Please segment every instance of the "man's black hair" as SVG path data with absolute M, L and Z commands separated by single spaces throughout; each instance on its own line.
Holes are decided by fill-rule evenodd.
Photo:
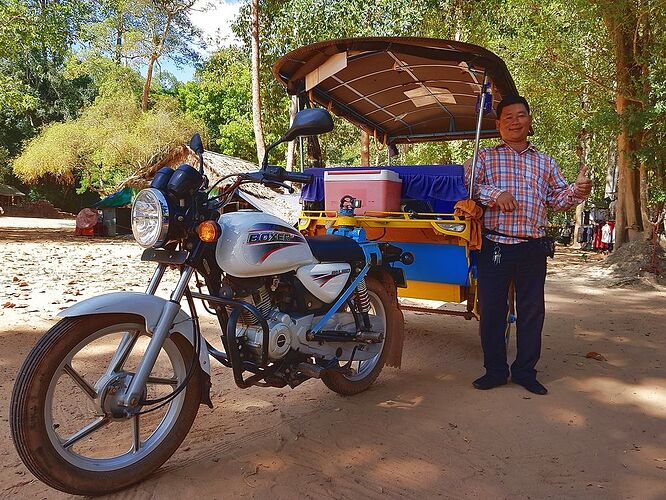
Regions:
M 523 96 L 517 95 L 506 95 L 501 101 L 498 105 L 496 111 L 497 118 L 499 119 L 501 115 L 503 108 L 509 105 L 516 104 L 523 104 L 526 108 L 529 115 L 530 109 L 529 105 L 527 101 Z

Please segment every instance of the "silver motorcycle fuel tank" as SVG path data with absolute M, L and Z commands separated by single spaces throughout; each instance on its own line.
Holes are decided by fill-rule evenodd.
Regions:
M 235 277 L 257 277 L 284 273 L 295 270 L 304 265 L 316 262 L 304 237 L 295 229 L 279 218 L 262 212 L 252 211 L 240 211 L 221 215 L 218 221 L 223 232 L 216 245 L 216 260 L 221 269 Z

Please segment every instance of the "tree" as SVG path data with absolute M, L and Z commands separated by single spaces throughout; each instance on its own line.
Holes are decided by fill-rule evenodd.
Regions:
M 156 10 L 149 13 L 150 27 L 150 38 L 145 40 L 145 45 L 149 53 L 149 57 L 142 99 L 142 111 L 148 111 L 148 101 L 154 66 L 160 57 L 168 50 L 173 51 L 177 49 L 186 53 L 193 58 L 195 53 L 189 50 L 188 44 L 192 38 L 187 36 L 195 31 L 187 15 L 196 0 L 152 0 Z
M 650 238 L 653 234 L 649 213 L 650 171 L 656 173 L 651 182 L 661 191 L 665 188 L 663 173 L 665 159 L 663 146 L 656 141 L 661 140 L 657 118 L 666 119 L 666 111 L 657 98 L 664 88 L 663 80 L 655 79 L 655 73 L 663 75 L 664 69 L 663 52 L 666 47 L 666 39 L 661 28 L 666 18 L 666 6 L 661 2 L 649 0 L 626 0 L 616 1 L 596 0 L 599 14 L 603 19 L 613 51 L 615 72 L 615 108 L 620 120 L 619 133 L 617 137 L 618 189 L 616 230 L 616 242 L 618 246 L 627 241 L 633 241 L 644 236 Z M 658 87 L 655 93 L 654 84 Z
M 183 116 L 173 98 L 161 97 L 151 111 L 141 112 L 139 97 L 132 94 L 120 92 L 115 94 L 101 96 L 76 119 L 48 125 L 40 135 L 30 141 L 24 150 L 13 162 L 14 171 L 23 181 L 30 182 L 49 176 L 67 184 L 80 183 L 79 192 L 88 189 L 107 194 L 124 179 L 139 169 L 155 163 L 175 147 L 186 142 L 193 133 L 201 129 L 202 124 L 190 117 Z
M 425 2 L 416 2 L 405 0 L 385 0 L 370 2 L 359 0 L 295 0 L 288 2 L 277 0 L 263 0 L 260 5 L 263 24 L 271 28 L 262 33 L 260 48 L 260 80 L 262 100 L 262 126 L 267 138 L 277 138 L 288 126 L 290 100 L 286 96 L 283 87 L 276 82 L 271 72 L 271 67 L 276 60 L 287 52 L 300 46 L 326 39 L 354 36 L 386 35 L 398 36 L 418 35 L 419 27 L 428 11 L 436 2 L 429 0 Z M 349 139 L 351 128 L 337 122 L 335 131 L 321 139 L 324 156 L 332 163 L 358 163 L 359 154 L 358 139 L 351 143 Z M 234 26 L 234 32 L 242 40 L 247 51 L 251 52 L 251 34 L 245 27 L 251 24 L 252 10 L 250 0 L 246 0 L 240 11 L 238 19 Z M 353 134 L 358 138 L 358 133 Z
M 11 172 L 10 161 L 21 149 L 23 143 L 37 134 L 41 127 L 52 121 L 76 117 L 79 109 L 95 96 L 91 80 L 85 75 L 69 78 L 65 76 L 65 64 L 74 43 L 77 39 L 81 24 L 89 13 L 86 3 L 81 0 L 62 1 L 4 0 L 0 7 L 0 147 L 5 153 L 0 161 L 0 168 L 9 182 L 18 182 Z
M 146 71 L 142 94 L 142 109 L 147 111 L 156 66 L 159 67 L 159 62 L 164 56 L 179 65 L 184 63 L 193 64 L 200 60 L 196 49 L 202 45 L 200 30 L 191 24 L 189 15 L 196 0 L 139 0 L 130 2 L 129 0 L 89 0 L 93 6 L 91 21 L 83 25 L 82 36 L 83 50 L 79 50 L 79 55 L 83 60 L 104 57 L 112 60 L 119 66 L 124 65 L 138 69 L 145 65 Z M 165 80 L 160 70 L 160 79 Z M 161 87 L 165 86 L 165 82 L 161 82 Z
M 237 48 L 231 47 L 222 49 L 213 54 L 196 72 L 195 81 L 179 85 L 176 92 L 181 108 L 184 112 L 200 120 L 205 124 L 207 133 L 210 139 L 210 148 L 215 151 L 253 161 L 257 155 L 252 126 L 252 95 L 249 57 L 245 52 Z
M 258 164 L 261 166 L 265 152 L 264 134 L 263 130 L 261 114 L 260 64 L 259 35 L 260 28 L 259 13 L 259 0 L 251 0 L 251 37 L 252 87 L 252 105 L 253 127 L 257 150 Z

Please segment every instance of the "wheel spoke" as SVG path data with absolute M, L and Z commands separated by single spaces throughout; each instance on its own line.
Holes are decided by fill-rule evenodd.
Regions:
M 161 385 L 177 386 L 178 382 L 177 378 L 152 377 L 148 377 L 147 382 L 152 384 Z
M 108 374 L 120 371 L 130 354 L 139 336 L 139 330 L 133 330 L 125 333 L 110 363 L 109 367 Z
M 97 393 L 93 387 L 82 377 L 76 372 L 70 364 L 66 364 L 63 368 L 63 371 L 69 375 L 73 380 L 88 396 L 91 400 L 95 400 L 97 397 Z
M 139 451 L 141 445 L 140 432 L 140 418 L 139 413 L 132 418 L 132 435 L 133 439 L 132 446 L 132 451 L 135 453 Z
M 69 448 L 79 441 L 84 438 L 106 425 L 111 420 L 108 416 L 104 416 L 97 419 L 81 429 L 77 432 L 72 435 L 66 440 L 63 442 L 62 446 L 65 448 Z

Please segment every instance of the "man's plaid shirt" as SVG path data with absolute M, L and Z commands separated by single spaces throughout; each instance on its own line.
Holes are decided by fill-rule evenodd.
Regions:
M 486 207 L 483 219 L 483 226 L 504 234 L 518 236 L 535 238 L 545 236 L 544 228 L 547 222 L 547 206 L 556 211 L 563 211 L 582 202 L 583 198 L 575 197 L 573 184 L 569 184 L 563 176 L 555 160 L 544 153 L 540 152 L 531 144 L 522 152 L 518 152 L 503 142 L 494 147 L 484 148 L 479 151 L 473 191 L 473 198 Z M 517 200 L 518 208 L 511 213 L 502 213 L 496 205 L 497 198 L 503 191 L 508 191 Z M 487 237 L 495 242 L 512 244 L 525 242 L 519 239 L 490 235 Z M 468 183 L 470 169 L 466 171 Z

